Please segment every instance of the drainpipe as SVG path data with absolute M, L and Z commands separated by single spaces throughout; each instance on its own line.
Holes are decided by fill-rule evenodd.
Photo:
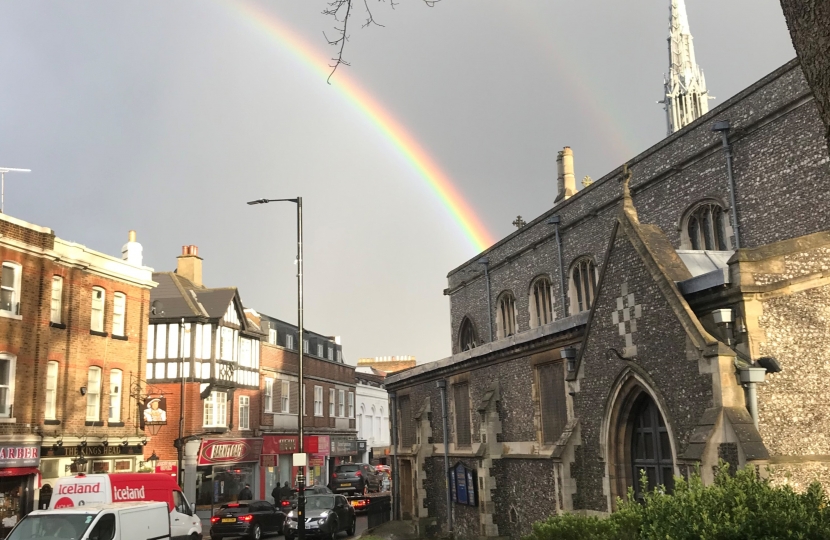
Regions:
M 448 447 L 449 449 L 448 426 L 448 422 L 446 386 L 446 380 L 442 379 L 437 382 L 437 386 L 440 390 L 441 396 L 443 431 L 444 453 L 444 466 L 445 470 L 446 494 L 447 515 L 448 523 L 448 533 L 452 535 L 453 529 L 453 522 L 449 476 L 450 472 Z
M 767 371 L 764 367 L 748 367 L 740 370 L 740 380 L 746 386 L 747 392 L 747 407 L 752 418 L 754 424 L 757 430 L 759 425 L 758 406 L 756 384 L 765 382 L 765 375 Z
M 493 342 L 493 327 L 492 314 L 493 308 L 491 298 L 491 291 L 489 273 L 489 259 L 485 257 L 479 260 L 478 263 L 483 265 L 485 274 L 486 286 L 488 309 L 489 338 L 489 342 Z
M 710 130 L 721 133 L 723 147 L 726 160 L 729 189 L 730 201 L 731 208 L 730 212 L 734 238 L 734 249 L 740 249 L 740 243 L 735 195 L 735 188 L 733 172 L 733 157 L 731 147 L 728 140 L 728 133 L 730 129 L 730 124 L 729 120 L 716 121 Z
M 392 469 L 393 497 L 393 519 L 400 520 L 400 493 L 399 470 L 399 465 L 397 455 L 398 438 L 397 421 L 398 412 L 396 394 L 395 392 L 389 392 L 389 396 L 391 403 L 391 415 L 391 433 L 392 455 L 393 465 Z
M 550 218 L 546 223 L 555 225 L 555 232 L 559 266 L 559 277 L 563 316 L 567 316 L 567 299 L 565 287 L 564 270 L 563 264 L 562 247 L 560 233 L 561 216 L 555 215 Z

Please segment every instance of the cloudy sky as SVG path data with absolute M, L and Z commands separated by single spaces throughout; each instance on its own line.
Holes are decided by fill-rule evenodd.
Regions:
M 380 27 L 360 29 L 364 13 L 356 11 L 345 56 L 351 63 L 326 84 L 324 66 L 333 53 L 323 36 L 332 33 L 333 21 L 321 14 L 327 0 L 238 0 L 92 1 L 0 0 L 0 166 L 32 168 L 32 174 L 6 175 L 6 213 L 54 229 L 59 236 L 117 255 L 130 229 L 137 229 L 148 266 L 172 271 L 183 244 L 198 244 L 208 286 L 238 286 L 245 305 L 295 323 L 295 208 L 290 205 L 246 206 L 247 199 L 303 196 L 305 216 L 306 325 L 315 331 L 342 337 L 347 362 L 366 356 L 412 354 L 422 363 L 449 355 L 449 300 L 442 294 L 448 271 L 477 254 L 475 242 L 428 181 L 439 170 L 494 239 L 505 236 L 519 213 L 528 220 L 549 209 L 555 195 L 555 153 L 566 144 L 574 148 L 577 177 L 598 178 L 665 136 L 665 119 L 659 101 L 667 58 L 668 0 L 443 0 L 430 9 L 418 0 L 400 0 L 396 6 L 370 0 Z M 698 59 L 716 105 L 794 57 L 778 0 L 687 0 Z

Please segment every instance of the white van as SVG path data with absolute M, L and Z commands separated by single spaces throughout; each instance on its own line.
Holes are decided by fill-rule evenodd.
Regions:
M 65 540 L 170 540 L 170 528 L 168 517 L 167 505 L 160 502 L 137 502 L 135 503 L 116 503 L 89 505 L 53 510 L 39 510 L 31 512 L 22 519 L 7 536 L 6 540 L 30 540 L 34 539 Z
M 200 518 L 196 515 L 173 477 L 165 474 L 151 473 L 123 473 L 119 474 L 81 474 L 56 479 L 49 506 L 49 510 L 119 502 L 156 501 L 164 502 L 168 505 L 170 526 L 173 540 L 202 540 L 202 526 Z

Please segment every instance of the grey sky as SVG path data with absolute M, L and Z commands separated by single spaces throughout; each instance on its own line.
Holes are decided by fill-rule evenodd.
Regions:
M 137 229 L 148 266 L 172 271 L 182 244 L 197 244 L 205 261 L 205 282 L 211 286 L 238 286 L 245 305 L 295 323 L 294 206 L 248 207 L 244 202 L 257 197 L 305 197 L 306 325 L 315 331 L 342 336 L 347 361 L 363 356 L 415 354 L 420 363 L 449 355 L 448 300 L 442 294 L 446 273 L 476 252 L 433 192 L 364 114 L 280 40 L 266 33 L 231 2 L 222 0 L 128 1 L 0 1 L 0 166 L 29 167 L 34 173 L 6 177 L 6 212 L 16 217 L 51 227 L 62 237 L 111 254 L 119 253 L 130 229 Z M 555 196 L 555 153 L 566 144 L 574 149 L 577 178 L 598 178 L 664 137 L 665 121 L 659 101 L 666 64 L 668 0 L 627 1 L 445 0 L 428 9 L 419 0 L 401 0 L 394 10 L 379 3 L 374 14 L 385 28 L 360 29 L 361 13 L 355 16 L 346 55 L 352 67 L 340 68 L 397 119 L 445 171 L 496 239 L 509 233 L 517 213 L 529 220 L 547 209 Z M 714 106 L 795 56 L 777 0 L 687 0 L 690 24 Z M 333 54 L 322 38 L 333 22 L 321 14 L 325 0 L 276 0 L 254 3 L 274 14 L 326 59 Z

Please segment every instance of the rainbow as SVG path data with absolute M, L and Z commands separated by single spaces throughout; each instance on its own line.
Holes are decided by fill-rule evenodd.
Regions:
M 331 78 L 331 84 L 385 136 L 401 156 L 425 182 L 457 223 L 472 246 L 479 253 L 495 243 L 494 239 L 470 206 L 463 198 L 449 178 L 413 137 L 377 100 L 348 77 L 343 70 L 338 70 L 336 76 Z M 228 2 L 226 6 L 233 7 L 254 25 L 289 51 L 320 76 L 321 83 L 325 84 L 331 70 L 327 59 L 283 24 L 272 14 L 247 2 Z

